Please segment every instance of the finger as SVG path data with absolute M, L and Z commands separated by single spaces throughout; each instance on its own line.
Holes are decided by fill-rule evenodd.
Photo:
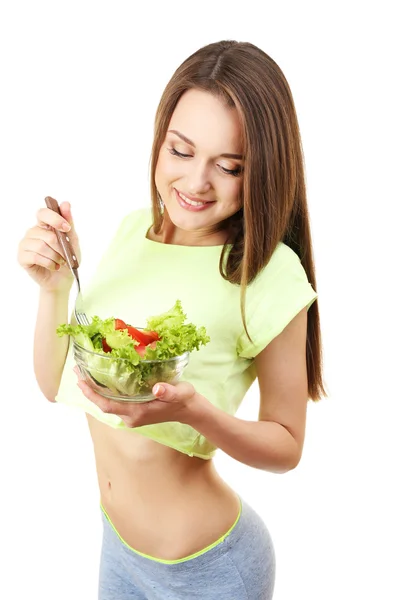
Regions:
M 80 378 L 77 384 L 78 386 L 86 397 L 100 408 L 103 413 L 110 414 L 114 414 L 121 417 L 123 416 L 132 421 L 132 415 L 128 413 L 132 410 L 131 406 L 127 406 L 126 404 L 111 400 L 102 396 L 96 392 L 83 380 Z
M 62 202 L 60 205 L 60 211 L 63 218 L 70 224 L 71 228 L 74 228 L 73 217 L 72 218 L 71 206 L 69 202 Z
M 62 218 L 70 225 L 70 229 L 66 236 L 66 241 L 71 243 L 74 252 L 78 258 L 78 261 L 80 261 L 80 255 L 79 242 L 77 234 L 73 220 L 71 209 L 71 204 L 68 202 L 62 202 L 59 206 L 60 213 Z M 64 252 L 62 249 L 62 253 L 64 257 Z
M 54 252 L 62 257 L 64 256 L 62 247 L 59 242 L 57 235 L 52 227 L 47 230 L 45 230 L 39 226 L 35 226 L 28 231 L 25 237 L 27 240 L 34 239 L 40 240 L 45 242 Z
M 71 230 L 71 226 L 67 220 L 61 215 L 49 208 L 45 207 L 46 208 L 41 208 L 37 211 L 36 216 L 38 225 L 48 230 L 49 226 L 53 228 L 63 232 L 67 232 Z
M 195 390 L 192 384 L 188 382 L 179 382 L 178 384 L 174 385 L 162 382 L 158 382 L 153 388 L 153 394 L 159 399 L 169 401 L 180 400 L 184 400 L 189 398 L 195 394 Z
M 48 246 L 44 246 L 40 240 L 31 240 L 28 248 L 26 248 L 22 245 L 18 255 L 18 261 L 21 266 L 27 269 L 29 269 L 34 266 L 40 266 L 52 271 L 57 270 L 65 264 L 64 258 L 50 250 Z
M 39 266 L 45 268 L 50 271 L 56 271 L 60 269 L 61 265 L 39 254 L 29 252 L 25 254 L 24 261 L 21 261 L 21 266 L 28 270 L 34 267 Z
M 26 238 L 20 243 L 19 254 L 19 261 L 22 267 L 31 268 L 34 265 L 38 265 L 46 268 L 50 270 L 58 270 L 62 266 L 66 264 L 64 258 L 60 254 L 47 244 L 45 240 L 37 238 Z

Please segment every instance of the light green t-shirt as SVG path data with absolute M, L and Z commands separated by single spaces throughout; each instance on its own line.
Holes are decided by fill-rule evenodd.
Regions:
M 248 339 L 242 322 L 240 308 L 240 287 L 224 280 L 218 271 L 222 246 L 185 246 L 164 244 L 148 240 L 146 235 L 152 223 L 151 209 L 140 209 L 128 214 L 123 220 L 115 236 L 100 262 L 91 281 L 83 290 L 86 313 L 90 316 L 98 315 L 102 319 L 112 317 L 119 318 L 137 327 L 144 327 L 147 318 L 168 311 L 179 298 L 188 321 L 205 328 L 212 341 L 198 351 L 193 351 L 182 379 L 191 382 L 197 391 L 219 408 L 234 415 L 256 376 L 253 358 L 277 336 L 302 308 L 311 306 L 317 295 L 309 283 L 298 256 L 285 244 L 279 243 L 268 264 L 248 288 L 246 295 L 246 322 L 253 344 Z M 189 455 L 209 459 L 215 454 L 216 447 L 190 426 L 175 422 L 134 427 L 134 431 Z M 74 361 L 70 345 L 56 401 L 82 409 L 104 423 L 116 428 L 129 429 L 119 416 L 104 413 L 83 395 L 76 384 L 76 376 L 73 371 Z

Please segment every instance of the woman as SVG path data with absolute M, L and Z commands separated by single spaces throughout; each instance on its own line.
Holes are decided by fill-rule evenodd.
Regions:
M 251 467 L 282 473 L 297 467 L 304 441 L 307 400 L 323 396 L 319 320 L 299 128 L 290 88 L 278 65 L 266 54 L 252 44 L 225 41 L 200 48 L 179 67 L 165 89 L 156 115 L 151 174 L 152 210 L 137 210 L 125 217 L 85 293 L 85 308 L 88 315 L 113 316 L 144 326 L 147 317 L 167 311 L 179 298 L 190 321 L 205 328 L 212 341 L 204 348 L 192 354 L 182 382 L 173 386 L 160 381 L 153 389 L 157 399 L 141 404 L 113 402 L 95 393 L 79 378 L 67 340 L 54 335 L 58 325 L 67 321 L 68 300 L 73 280 L 53 229 L 66 230 L 79 257 L 79 244 L 68 203 L 61 203 L 61 216 L 45 207 L 38 211 L 36 225 L 26 233 L 19 246 L 19 262 L 40 286 L 40 301 L 35 335 L 34 364 L 38 385 L 47 399 L 81 407 L 86 412 L 96 460 L 104 531 L 100 570 L 99 599 L 148 599 L 257 600 L 272 598 L 275 574 L 275 552 L 266 526 L 254 510 L 227 485 L 216 471 L 212 460 L 216 447 Z M 256 376 L 260 391 L 259 421 L 250 422 L 235 418 L 235 412 Z

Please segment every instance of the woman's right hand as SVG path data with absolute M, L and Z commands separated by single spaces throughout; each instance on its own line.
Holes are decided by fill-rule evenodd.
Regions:
M 37 212 L 37 224 L 29 229 L 21 241 L 18 248 L 18 262 L 42 289 L 49 291 L 69 291 L 73 283 L 74 277 L 65 260 L 63 249 L 59 243 L 54 229 L 67 233 L 79 263 L 81 256 L 78 238 L 72 221 L 71 208 L 69 202 L 62 202 L 60 206 L 61 215 L 46 207 L 40 208 Z M 71 227 L 68 232 L 62 228 L 64 224 Z

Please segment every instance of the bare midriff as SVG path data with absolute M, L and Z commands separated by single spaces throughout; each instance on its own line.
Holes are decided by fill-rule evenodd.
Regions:
M 177 560 L 198 552 L 215 542 L 227 532 L 236 520 L 240 509 L 240 503 L 237 495 L 223 480 L 216 471 L 213 461 L 192 457 L 150 439 L 132 430 L 115 429 L 87 415 L 94 449 L 101 503 L 115 528 L 126 543 L 137 551 L 155 558 L 166 560 Z

